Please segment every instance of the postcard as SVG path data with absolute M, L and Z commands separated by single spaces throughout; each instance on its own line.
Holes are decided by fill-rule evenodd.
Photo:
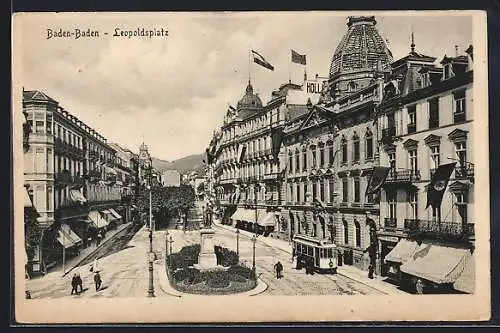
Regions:
M 13 224 L 16 322 L 25 324 L 342 322 L 347 321 L 477 321 L 490 319 L 490 236 L 486 12 L 477 11 L 305 11 L 295 12 L 16 13 L 13 17 L 13 151 L 14 217 Z

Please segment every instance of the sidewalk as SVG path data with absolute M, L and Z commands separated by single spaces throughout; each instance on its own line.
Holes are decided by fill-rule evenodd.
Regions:
M 395 285 L 383 281 L 384 277 L 377 276 L 373 279 L 369 279 L 367 276 L 368 272 L 362 270 L 353 266 L 348 266 L 344 265 L 337 268 L 337 273 L 373 288 L 387 294 L 403 294 L 407 295 L 409 294 L 401 290 Z M 258 236 L 257 241 L 290 254 L 292 253 L 292 245 L 287 241 L 262 236 Z M 232 232 L 236 232 L 236 228 L 231 226 L 221 224 L 220 221 L 214 221 L 214 225 L 219 228 L 228 230 Z M 253 233 L 239 229 L 240 234 L 249 238 L 253 237 Z
M 175 289 L 171 286 L 167 275 L 166 268 L 166 264 L 164 260 L 156 260 L 154 264 L 155 264 L 155 271 L 157 272 L 160 286 L 163 291 L 167 294 L 174 297 L 195 297 L 218 296 L 254 296 L 262 293 L 267 290 L 267 284 L 260 279 L 258 279 L 256 288 L 245 292 L 235 294 L 221 295 L 202 295 L 192 294 L 181 292 Z M 169 230 L 169 236 L 171 236 L 174 241 L 173 245 L 172 252 L 177 252 L 183 247 L 190 244 L 184 241 L 184 231 L 178 230 Z M 161 253 L 165 253 L 165 249 L 162 249 Z M 187 231 L 187 233 L 194 232 L 198 232 L 196 231 Z M 164 237 L 165 231 L 160 234 Z M 162 258 L 166 258 L 163 255 Z
M 79 256 L 66 260 L 66 272 L 62 275 L 64 276 L 71 272 L 74 268 L 79 266 L 81 262 L 82 262 L 91 255 L 97 251 L 110 241 L 120 234 L 121 232 L 125 230 L 132 225 L 132 222 L 127 222 L 129 223 L 119 225 L 115 230 L 111 230 L 106 232 L 106 236 L 101 242 L 98 246 L 91 245 L 91 246 L 81 250 Z M 57 272 L 58 270 L 62 270 L 62 265 L 57 264 L 50 272 Z

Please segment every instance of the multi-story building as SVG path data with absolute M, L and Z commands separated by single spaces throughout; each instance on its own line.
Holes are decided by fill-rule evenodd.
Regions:
M 179 172 L 176 170 L 166 170 L 162 172 L 161 178 L 161 182 L 164 187 L 176 186 L 180 186 L 181 177 Z
M 380 164 L 391 168 L 381 192 L 380 212 L 383 223 L 380 231 L 381 251 L 382 258 L 404 250 L 401 245 L 395 250 L 396 245 L 402 239 L 418 237 L 421 242 L 435 244 L 440 250 L 440 259 L 433 261 L 459 260 L 468 256 L 474 239 L 474 217 L 473 213 L 474 193 L 474 171 L 472 142 L 473 136 L 473 85 L 472 46 L 467 49 L 465 54 L 452 57 L 444 56 L 439 66 L 435 64 L 436 58 L 417 53 L 412 42 L 410 54 L 393 63 L 391 77 L 384 89 L 384 98 L 378 109 L 378 118 L 380 141 Z M 440 208 L 426 207 L 427 197 L 426 188 L 439 165 L 456 163 Z M 383 274 L 391 267 L 384 265 Z M 429 260 L 427 269 L 435 265 Z M 427 259 L 432 260 L 430 251 Z M 421 267 L 424 276 L 426 268 Z M 407 252 L 413 247 L 406 246 Z M 419 277 L 426 277 L 415 273 Z
M 115 151 L 105 143 L 105 139 L 88 126 L 61 107 L 59 103 L 41 91 L 23 91 L 23 110 L 31 127 L 31 132 L 28 137 L 28 148 L 24 155 L 24 168 L 25 182 L 33 196 L 33 203 L 40 215 L 38 220 L 44 232 L 39 246 L 30 262 L 31 269 L 35 272 L 48 269 L 53 262 L 59 261 L 61 254 L 59 250 L 63 246 L 69 256 L 78 253 L 79 247 L 88 245 L 87 241 L 93 230 L 103 228 L 116 219 L 114 208 L 120 201 L 120 190 L 113 176 L 117 173 L 112 167 Z M 96 214 L 102 218 L 96 221 L 87 218 Z
M 119 212 L 122 216 L 122 222 L 129 222 L 131 219 L 131 209 L 133 193 L 135 181 L 134 158 L 134 154 L 129 150 L 124 148 L 116 143 L 110 143 L 110 145 L 116 152 L 114 165 L 117 172 L 117 179 L 116 183 L 120 186 L 121 193 L 120 194 L 121 204 Z

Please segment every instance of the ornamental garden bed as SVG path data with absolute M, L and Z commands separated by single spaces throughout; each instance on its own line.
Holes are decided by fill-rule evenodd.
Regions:
M 179 252 L 168 256 L 167 273 L 171 286 L 175 289 L 182 292 L 194 294 L 215 295 L 219 295 L 239 293 L 251 290 L 255 288 L 258 283 L 253 271 L 249 268 L 238 265 L 239 260 L 238 256 L 235 252 L 223 247 L 215 246 L 214 248 L 217 259 L 217 263 L 224 269 L 218 269 L 202 271 L 192 266 L 197 263 L 200 250 L 200 245 L 196 244 L 183 247 Z

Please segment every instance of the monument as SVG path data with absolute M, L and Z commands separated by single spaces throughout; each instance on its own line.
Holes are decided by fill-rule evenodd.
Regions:
M 197 267 L 201 270 L 217 269 L 217 258 L 214 249 L 213 237 L 216 231 L 212 228 L 211 221 L 208 217 L 210 215 L 206 213 L 205 205 L 203 208 L 203 226 L 200 230 L 200 250 Z

